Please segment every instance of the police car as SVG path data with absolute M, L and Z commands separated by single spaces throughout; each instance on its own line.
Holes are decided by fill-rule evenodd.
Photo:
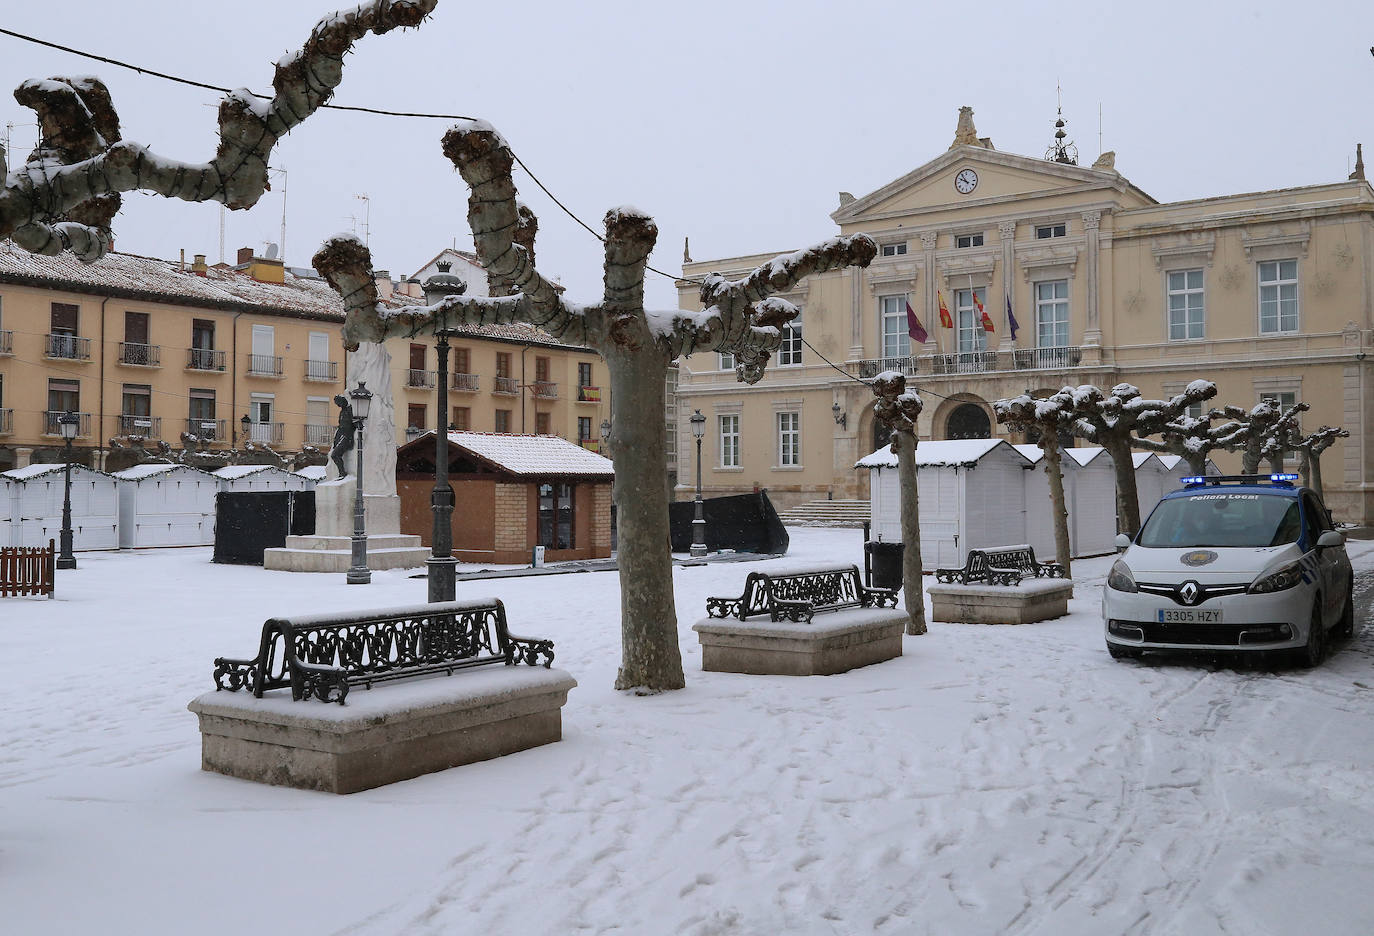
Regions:
M 1330 514 L 1314 491 L 1294 484 L 1298 475 L 1184 477 L 1183 488 L 1162 498 L 1133 541 L 1123 533 L 1117 543 L 1126 550 L 1112 566 L 1102 595 L 1107 649 L 1117 659 L 1139 657 L 1145 650 L 1293 651 L 1303 665 L 1316 666 L 1325 656 L 1330 636 L 1347 637 L 1353 633 L 1352 572 L 1342 534 L 1334 530 Z

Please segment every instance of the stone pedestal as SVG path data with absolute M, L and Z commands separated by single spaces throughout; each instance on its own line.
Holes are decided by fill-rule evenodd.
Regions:
M 285 548 L 269 548 L 264 551 L 264 568 L 270 570 L 306 572 L 347 572 L 351 565 L 351 540 L 354 523 L 353 513 L 356 482 L 352 475 L 337 480 L 321 482 L 316 487 L 316 534 L 312 536 L 287 536 Z M 392 494 L 378 495 L 364 494 L 364 507 L 368 546 L 367 566 L 374 571 L 397 568 L 416 568 L 424 565 L 431 553 L 422 544 L 419 536 L 400 534 L 400 497 Z
M 209 692 L 193 700 L 187 708 L 198 715 L 202 739 L 202 769 L 257 782 L 338 793 L 352 793 L 561 740 L 561 709 L 576 681 L 565 671 L 538 667 L 494 665 L 460 671 L 453 675 L 406 680 L 350 692 L 346 705 L 292 700 L 289 690 L 275 690 L 258 699 L 247 692 Z
M 817 613 L 810 623 L 772 622 L 765 617 L 740 621 L 733 618 L 706 618 L 693 625 L 702 647 L 702 668 L 706 671 L 769 675 L 830 675 L 902 656 L 902 633 L 908 617 L 905 611 L 893 609 L 849 609 L 841 611 Z
M 938 622 L 999 624 L 1019 624 L 1047 620 L 1067 614 L 1067 602 L 1074 592 L 1072 579 L 1028 579 L 1015 586 L 936 584 L 927 587 L 931 600 L 931 621 Z

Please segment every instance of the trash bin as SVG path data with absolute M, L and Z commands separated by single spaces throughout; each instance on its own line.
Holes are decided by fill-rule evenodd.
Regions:
M 872 585 L 879 588 L 896 589 L 901 587 L 903 578 L 902 572 L 904 544 L 900 542 L 893 543 L 877 541 L 870 541 L 864 545 L 871 557 L 872 575 Z

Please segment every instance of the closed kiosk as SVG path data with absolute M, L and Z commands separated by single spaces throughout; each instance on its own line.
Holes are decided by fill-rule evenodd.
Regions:
M 316 482 L 299 474 L 278 467 L 265 465 L 234 465 L 221 468 L 213 472 L 214 476 L 220 479 L 220 491 L 226 493 L 263 493 L 287 491 L 314 491 Z
M 1148 517 L 1164 494 L 1176 487 L 1171 474 L 1158 455 L 1154 453 L 1134 452 L 1133 457 L 1136 479 L 1139 513 L 1142 523 Z
M 1063 450 L 1066 462 L 1071 460 L 1074 464 L 1068 468 L 1073 473 L 1072 494 L 1066 493 L 1071 553 L 1074 558 L 1111 554 L 1116 549 L 1114 540 L 1117 533 L 1116 512 L 1116 480 L 1113 460 L 1102 447 L 1076 447 Z
M 0 508 L 9 517 L 7 546 L 46 547 L 49 540 L 60 541 L 65 487 L 64 464 L 35 464 L 1 473 Z M 117 480 L 110 475 L 74 463 L 71 467 L 71 503 L 73 551 L 116 550 L 119 545 Z
M 1026 543 L 1025 477 L 1033 463 L 1002 438 L 921 442 L 916 449 L 922 562 L 925 570 L 963 566 L 968 550 Z M 900 491 L 896 456 L 887 445 L 858 461 L 855 467 L 869 470 L 873 541 L 900 542 Z
M 113 475 L 118 480 L 119 516 L 120 529 L 119 543 L 120 549 L 174 546 L 214 545 L 215 497 L 222 481 L 205 471 L 183 465 L 167 464 L 145 464 L 132 467 Z

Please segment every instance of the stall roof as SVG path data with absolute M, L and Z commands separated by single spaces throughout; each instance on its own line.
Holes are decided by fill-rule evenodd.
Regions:
M 211 473 L 217 477 L 234 480 L 264 471 L 285 471 L 275 466 L 257 464 L 255 465 L 234 465 L 222 467 Z
M 1105 448 L 1101 447 L 1073 447 L 1062 450 L 1068 455 L 1074 459 L 1080 466 L 1086 466 L 1105 453 Z
M 972 466 L 998 446 L 1005 446 L 1021 457 L 1026 457 L 1003 439 L 971 439 L 961 440 L 923 441 L 916 448 L 916 464 L 920 467 L 965 467 Z M 887 445 L 857 461 L 854 468 L 897 468 L 897 457 Z
M 316 482 L 325 480 L 327 473 L 327 466 L 315 465 L 317 466 L 308 466 L 293 473 Z
M 52 473 L 61 473 L 64 468 L 64 463 L 35 463 L 24 467 L 12 469 L 4 472 L 0 472 L 0 477 L 13 480 L 24 481 Z M 77 472 L 83 472 L 110 477 L 108 474 L 74 462 L 71 467 Z
M 177 471 L 190 471 L 210 477 L 212 473 L 187 465 L 172 463 L 143 463 L 114 473 L 114 477 L 124 480 L 138 480 L 157 475 L 171 473 Z
M 614 466 L 611 460 L 557 436 L 452 431 L 447 433 L 449 443 L 467 452 L 478 459 L 505 473 L 519 477 L 573 476 L 610 479 L 614 477 Z M 428 445 L 433 449 L 432 430 L 407 443 L 401 450 L 411 450 Z

